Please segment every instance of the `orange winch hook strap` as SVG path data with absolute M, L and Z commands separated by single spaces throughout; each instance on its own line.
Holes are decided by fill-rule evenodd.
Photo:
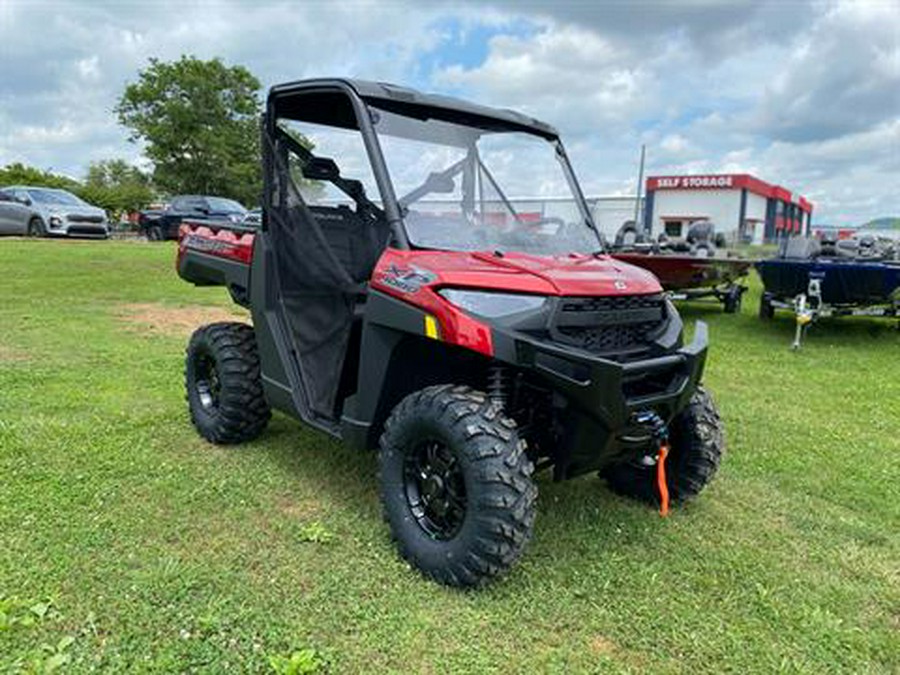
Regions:
M 668 443 L 664 441 L 660 444 L 657 465 L 657 488 L 659 493 L 660 503 L 660 507 L 659 512 L 661 517 L 667 517 L 669 514 L 669 495 L 666 476 L 666 469 L 665 465 L 669 450 Z

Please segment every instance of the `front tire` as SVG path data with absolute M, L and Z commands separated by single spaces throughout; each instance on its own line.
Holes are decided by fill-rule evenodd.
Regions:
M 386 424 L 380 443 L 379 464 L 384 515 L 401 556 L 426 576 L 445 585 L 459 587 L 480 586 L 504 573 L 518 560 L 531 537 L 535 518 L 537 489 L 532 479 L 533 467 L 515 425 L 487 395 L 464 386 L 439 385 L 410 394 L 397 405 Z
M 47 233 L 43 222 L 41 218 L 34 216 L 29 222 L 27 228 L 27 236 L 29 237 L 36 238 L 45 237 Z
M 206 325 L 195 331 L 190 340 L 186 354 L 185 381 L 191 420 L 200 435 L 212 443 L 221 444 L 234 444 L 252 440 L 259 436 L 266 427 L 271 415 L 270 408 L 264 396 L 261 379 L 259 358 L 253 328 L 243 323 L 224 322 Z
M 163 233 L 161 227 L 157 225 L 152 225 L 147 228 L 146 234 L 148 241 L 163 241 Z
M 687 407 L 670 423 L 670 453 L 666 463 L 666 477 L 670 498 L 673 503 L 682 503 L 696 497 L 712 479 L 720 464 L 725 448 L 724 427 L 712 397 L 704 388 L 698 387 Z M 652 504 L 658 501 L 655 463 L 643 462 L 625 462 L 608 467 L 602 473 L 610 489 L 615 493 Z

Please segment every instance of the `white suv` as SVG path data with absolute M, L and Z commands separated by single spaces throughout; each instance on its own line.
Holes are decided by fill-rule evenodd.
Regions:
M 41 187 L 12 186 L 0 189 L 0 234 L 25 234 L 29 236 L 71 236 L 105 238 L 109 236 L 109 224 L 104 210 L 86 203 L 75 195 L 65 190 Z

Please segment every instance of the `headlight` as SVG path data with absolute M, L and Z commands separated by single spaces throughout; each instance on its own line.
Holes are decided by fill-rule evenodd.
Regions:
M 546 301 L 546 297 L 534 295 L 513 294 L 453 289 L 444 289 L 439 291 L 440 295 L 456 306 L 470 313 L 492 318 L 496 318 L 531 310 L 539 309 Z

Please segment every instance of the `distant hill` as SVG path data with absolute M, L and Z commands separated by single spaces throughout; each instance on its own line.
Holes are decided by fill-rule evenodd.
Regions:
M 874 219 L 860 226 L 860 229 L 879 230 L 900 230 L 900 217 L 883 217 L 881 218 Z

